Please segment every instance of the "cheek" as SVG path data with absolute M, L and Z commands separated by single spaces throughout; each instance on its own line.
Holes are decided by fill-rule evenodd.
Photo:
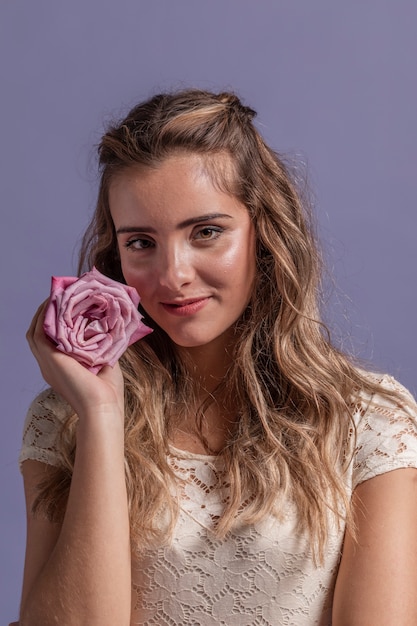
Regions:
M 130 267 L 126 267 L 122 262 L 121 266 L 123 275 L 127 285 L 134 287 L 142 298 L 148 292 L 152 282 L 150 278 L 149 272 L 135 270 Z
M 256 265 L 255 238 L 251 232 L 249 235 L 238 240 L 231 246 L 227 250 L 222 258 L 222 273 L 226 276 L 233 277 L 241 283 L 247 284 L 249 290 L 254 278 Z

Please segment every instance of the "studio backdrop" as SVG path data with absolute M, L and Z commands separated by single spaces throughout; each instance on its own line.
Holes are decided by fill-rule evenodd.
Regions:
M 25 332 L 37 307 L 48 295 L 51 275 L 74 275 L 79 238 L 92 213 L 97 184 L 95 147 L 107 122 L 124 114 L 132 104 L 158 91 L 193 86 L 216 90 L 234 90 L 258 112 L 257 125 L 269 143 L 291 161 L 304 185 L 308 183 L 329 272 L 325 283 L 328 306 L 327 322 L 343 348 L 391 373 L 415 393 L 417 345 L 415 323 L 417 306 L 416 283 L 416 172 L 417 50 L 417 3 L 413 0 L 314 0 L 71 0 L 0 0 L 1 113 L 0 118 L 1 236 L 1 378 L 3 403 L 1 441 L 0 620 L 3 625 L 17 618 L 24 555 L 25 519 L 22 483 L 17 464 L 23 421 L 29 402 L 45 385 L 25 341 Z

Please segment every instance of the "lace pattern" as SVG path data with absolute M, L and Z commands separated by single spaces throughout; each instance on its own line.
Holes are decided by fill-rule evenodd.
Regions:
M 29 408 L 25 421 L 23 431 L 23 442 L 19 457 L 19 464 L 28 459 L 40 461 L 50 465 L 57 466 L 61 465 L 61 456 L 59 450 L 59 438 L 62 426 L 68 417 L 73 414 L 73 410 L 60 396 L 50 389 L 46 389 L 38 395 Z
M 333 527 L 324 569 L 314 566 L 307 537 L 297 535 L 295 510 L 289 504 L 280 522 L 271 517 L 256 525 L 243 527 L 231 533 L 223 540 L 217 540 L 211 531 L 213 522 L 222 511 L 227 487 L 217 484 L 219 469 L 210 457 L 191 455 L 188 459 L 172 456 L 170 462 L 178 476 L 191 475 L 195 481 L 193 488 L 180 492 L 183 496 L 179 518 L 172 544 L 148 553 L 133 563 L 134 590 L 132 612 L 132 625 L 156 625 L 193 624 L 234 626 L 249 625 L 275 626 L 279 624 L 293 624 L 298 626 L 325 625 L 330 624 L 331 598 L 339 561 L 343 532 Z
M 414 400 L 410 393 L 392 377 L 386 376 L 381 381 L 386 389 L 394 390 L 404 398 L 404 405 L 400 407 L 380 396 L 371 398 L 358 404 L 355 413 L 355 420 L 357 428 L 357 437 L 352 470 L 352 489 L 362 482 L 377 475 L 404 467 L 416 467 L 417 430 L 416 421 L 416 413 L 411 410 Z
M 268 518 L 256 525 L 237 529 L 222 540 L 217 540 L 212 532 L 213 526 L 221 514 L 228 496 L 228 484 L 220 457 L 199 455 L 172 449 L 169 461 L 178 479 L 180 513 L 172 543 L 132 559 L 132 626 L 146 625 L 173 626 L 178 624 L 240 626 L 327 626 L 331 624 L 332 597 L 342 548 L 344 529 L 332 526 L 324 563 L 320 568 L 314 565 L 308 538 L 296 533 L 296 516 L 291 503 L 286 503 L 283 519 Z M 395 389 L 406 399 L 404 406 L 398 406 L 379 396 L 360 398 L 355 409 L 356 440 L 351 438 L 354 453 L 346 480 L 346 487 L 349 493 L 360 483 L 379 474 L 403 467 L 417 467 L 417 413 L 405 405 L 412 398 L 393 378 L 384 377 L 382 384 L 388 388 Z M 52 392 L 45 391 L 33 402 L 26 419 L 20 462 L 28 458 L 59 465 L 59 453 L 57 449 L 57 431 L 71 410 Z

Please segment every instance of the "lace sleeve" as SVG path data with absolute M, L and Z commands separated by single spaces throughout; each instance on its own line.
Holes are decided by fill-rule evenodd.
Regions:
M 417 468 L 417 406 L 414 399 L 408 391 L 393 378 L 389 376 L 384 376 L 381 381 L 382 388 L 396 392 L 398 400 L 390 399 L 378 394 L 374 395 L 366 405 L 362 404 L 357 413 L 357 437 L 353 463 L 353 488 L 368 479 L 383 473 L 400 468 L 411 467 Z
M 59 445 L 59 438 L 62 427 L 66 420 L 73 412 L 70 406 L 56 393 L 51 389 L 46 389 L 37 396 L 31 404 L 27 413 L 24 424 L 23 435 L 23 442 L 19 457 L 19 462 L 20 468 L 24 460 L 33 460 L 40 461 L 47 464 L 57 466 L 61 464 Z

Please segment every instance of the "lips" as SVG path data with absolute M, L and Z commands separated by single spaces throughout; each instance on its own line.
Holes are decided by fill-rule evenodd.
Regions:
M 189 299 L 181 301 L 171 302 L 162 302 L 161 304 L 165 311 L 173 315 L 180 316 L 185 316 L 192 315 L 196 313 L 206 306 L 210 298 L 208 297 L 203 297 L 201 298 L 193 299 Z

